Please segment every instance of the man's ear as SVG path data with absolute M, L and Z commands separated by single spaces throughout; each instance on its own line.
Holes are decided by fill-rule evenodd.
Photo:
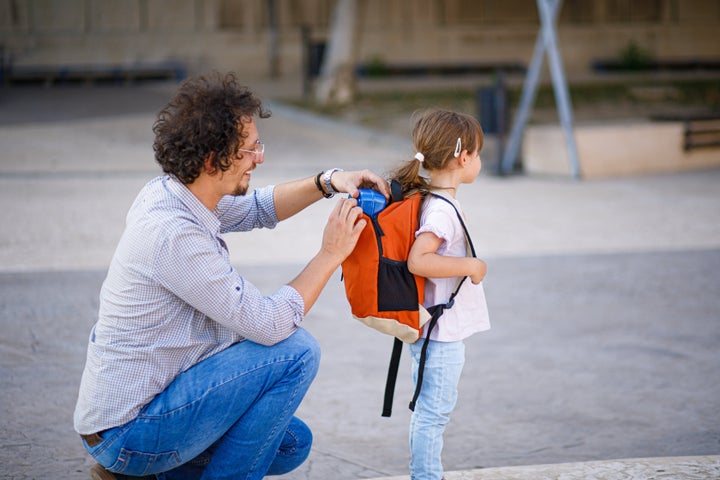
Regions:
M 215 174 L 217 170 L 215 166 L 215 164 L 216 152 L 210 152 L 212 153 L 208 154 L 204 160 L 204 168 L 207 173 L 211 175 Z

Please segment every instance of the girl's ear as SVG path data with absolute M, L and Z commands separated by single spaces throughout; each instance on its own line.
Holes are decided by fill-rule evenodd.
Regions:
M 469 153 L 467 150 L 463 150 L 458 158 L 459 165 L 462 167 L 467 164 L 467 163 L 469 159 Z

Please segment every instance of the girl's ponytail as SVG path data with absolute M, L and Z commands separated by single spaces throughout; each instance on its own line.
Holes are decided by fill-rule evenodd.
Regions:
M 415 156 L 415 158 L 402 164 L 390 174 L 390 180 L 396 180 L 402 187 L 403 197 L 414 191 L 427 189 L 428 185 L 427 179 L 420 174 L 420 168 L 423 161 L 423 155 L 419 151 Z

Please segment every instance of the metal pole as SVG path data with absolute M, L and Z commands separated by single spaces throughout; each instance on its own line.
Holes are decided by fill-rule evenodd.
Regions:
M 577 152 L 572 129 L 572 122 L 571 105 L 555 35 L 555 23 L 562 3 L 558 0 L 537 0 L 541 23 L 541 30 L 537 38 L 533 54 L 524 83 L 519 106 L 513 124 L 507 146 L 502 159 L 501 172 L 506 173 L 511 172 L 518 156 L 524 129 L 534 102 L 542 66 L 544 53 L 548 50 L 549 61 L 558 110 L 568 145 L 571 173 L 576 179 L 579 175 Z
M 570 173 L 575 179 L 580 177 L 577 148 L 574 137 L 573 126 L 572 107 L 567 84 L 557 43 L 554 19 L 560 7 L 560 0 L 548 0 L 544 1 L 538 0 L 538 5 L 540 9 L 541 21 L 543 26 L 542 31 L 544 41 L 548 54 L 548 58 L 556 102 L 567 145 L 570 164 Z
M 501 67 L 497 72 L 496 84 L 494 91 L 494 95 L 496 102 L 497 136 L 497 145 L 498 149 L 497 160 L 497 173 L 502 175 L 502 160 L 507 130 L 506 122 L 507 98 L 504 73 Z
M 542 35 L 538 35 L 533 54 L 525 79 L 517 114 L 516 114 L 508 141 L 508 145 L 503 154 L 501 169 L 501 173 L 511 173 L 518 155 L 523 133 L 534 99 L 542 65 L 545 47 Z

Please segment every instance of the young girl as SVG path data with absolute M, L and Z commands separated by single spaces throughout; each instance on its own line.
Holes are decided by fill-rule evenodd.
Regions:
M 426 278 L 424 302 L 425 308 L 446 303 L 462 278 L 468 277 L 459 290 L 452 307 L 444 310 L 431 334 L 425 362 L 421 390 L 412 416 L 410 428 L 411 480 L 441 480 L 443 473 L 441 458 L 444 430 L 457 399 L 457 385 L 465 361 L 463 340 L 473 334 L 490 328 L 482 281 L 486 273 L 486 263 L 469 255 L 465 233 L 453 207 L 444 200 L 428 194 L 422 204 L 419 229 L 409 255 L 408 266 L 411 272 Z M 460 206 L 455 197 L 460 184 L 472 183 L 481 170 L 480 150 L 484 141 L 481 126 L 473 116 L 442 110 L 433 110 L 416 117 L 412 133 L 413 144 L 416 154 L 414 159 L 402 165 L 390 175 L 403 186 L 404 195 L 416 190 L 435 193 L 451 201 L 462 215 Z M 412 360 L 413 381 L 417 383 L 420 354 L 425 338 L 409 345 Z M 427 171 L 429 177 L 421 176 L 421 166 Z

